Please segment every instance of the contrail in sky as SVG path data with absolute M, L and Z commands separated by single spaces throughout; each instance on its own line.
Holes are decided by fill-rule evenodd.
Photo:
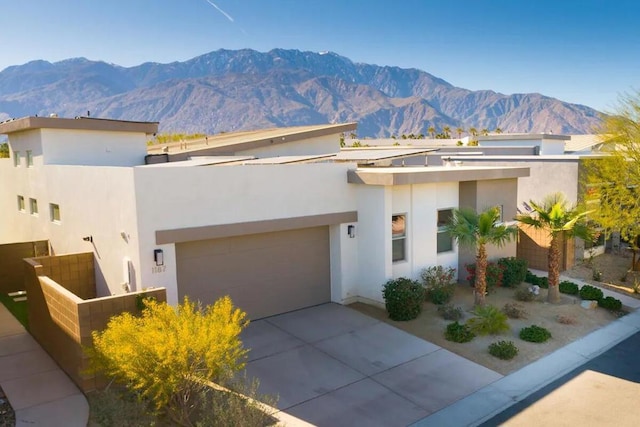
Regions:
M 234 19 L 227 13 L 210 0 L 206 0 L 207 2 L 222 14 L 231 22 L 234 22 Z

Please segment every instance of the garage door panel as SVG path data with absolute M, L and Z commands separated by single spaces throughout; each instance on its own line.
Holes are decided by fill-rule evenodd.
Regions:
M 180 243 L 176 245 L 179 291 L 180 298 L 185 295 L 209 305 L 224 295 L 229 295 L 237 306 L 246 311 L 251 318 L 255 319 L 330 301 L 329 227 L 316 227 L 275 233 L 268 233 L 196 242 Z

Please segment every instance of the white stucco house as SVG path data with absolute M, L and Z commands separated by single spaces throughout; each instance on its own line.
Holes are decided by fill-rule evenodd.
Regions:
M 359 301 L 382 304 L 382 286 L 388 279 L 403 276 L 417 278 L 423 268 L 438 264 L 462 269 L 466 258 L 442 228 L 453 208 L 501 206 L 505 219 L 515 216 L 518 199 L 518 180 L 529 175 L 529 167 L 484 166 L 426 166 L 429 149 L 397 147 L 340 151 L 339 134 L 355 130 L 355 123 L 287 128 L 211 136 L 196 144 L 153 148 L 150 156 L 146 143 L 157 130 L 158 123 L 82 118 L 27 117 L 0 123 L 0 134 L 9 135 L 10 159 L 0 159 L 0 244 L 48 239 L 53 254 L 94 252 L 98 296 L 162 286 L 166 288 L 168 301 L 174 304 L 186 295 L 209 304 L 226 293 L 254 319 L 331 301 L 343 304 Z M 515 255 L 515 242 L 493 255 Z

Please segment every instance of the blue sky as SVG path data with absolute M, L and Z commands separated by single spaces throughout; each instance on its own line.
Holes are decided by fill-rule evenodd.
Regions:
M 614 109 L 619 94 L 640 88 L 640 27 L 637 22 L 640 11 L 640 2 L 631 0 L 267 0 L 0 0 L 0 69 L 39 58 L 54 61 L 79 56 L 129 66 L 148 61 L 163 62 L 182 61 L 213 50 L 250 48 L 265 52 L 275 47 L 315 51 L 331 50 L 358 62 L 419 68 L 458 86 L 474 90 L 489 89 L 504 93 L 536 92 L 605 111 Z

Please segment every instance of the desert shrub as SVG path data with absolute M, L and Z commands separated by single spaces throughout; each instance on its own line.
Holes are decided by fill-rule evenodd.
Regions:
M 611 311 L 620 311 L 622 307 L 622 303 L 620 300 L 610 296 L 608 296 L 599 300 L 598 301 L 598 305 L 601 307 Z
M 551 333 L 545 328 L 535 325 L 531 325 L 533 326 L 522 328 L 519 334 L 520 338 L 524 340 L 529 342 L 540 343 L 547 341 L 551 337 Z
M 422 283 L 425 289 L 425 295 L 426 299 L 437 305 L 444 304 L 450 301 L 455 291 L 454 279 L 456 270 L 455 268 L 449 267 L 445 268 L 441 266 L 425 268 L 421 273 Z
M 529 286 L 524 285 L 516 289 L 516 290 L 514 294 L 515 299 L 519 301 L 528 302 L 535 300 L 537 296 L 534 293 L 529 290 Z
M 500 265 L 493 262 L 488 262 L 486 272 L 486 279 L 487 293 L 491 293 L 494 289 L 502 285 L 503 271 L 502 267 Z M 467 264 L 465 267 L 468 273 L 466 280 L 467 279 L 472 287 L 475 286 L 476 265 L 475 264 Z
M 530 283 L 530 284 L 539 286 L 541 288 L 547 289 L 548 287 L 548 278 L 535 275 L 528 270 L 527 271 L 525 278 L 525 282 Z
M 158 415 L 152 404 L 129 390 L 112 386 L 106 390 L 94 391 L 86 395 L 90 406 L 90 425 L 107 426 L 136 427 L 143 425 L 153 425 Z
M 502 340 L 489 345 L 488 350 L 490 354 L 503 360 L 509 360 L 513 358 L 518 354 L 519 350 L 512 341 L 508 341 Z
M 195 399 L 207 387 L 203 381 L 222 382 L 244 368 L 247 350 L 243 348 L 239 335 L 247 323 L 244 312 L 234 307 L 229 297 L 223 297 L 210 306 L 205 307 L 190 301 L 185 297 L 182 303 L 175 307 L 149 299 L 145 300 L 145 307 L 140 316 L 125 313 L 112 317 L 105 330 L 92 332 L 94 348 L 89 350 L 93 369 L 103 373 L 138 394 L 141 399 L 149 401 L 158 410 L 163 410 L 174 424 L 188 425 L 195 407 Z
M 559 323 L 567 325 L 572 325 L 577 324 L 577 320 L 575 317 L 567 315 L 558 315 L 556 319 Z
M 592 279 L 596 281 L 601 281 L 602 279 L 602 272 L 599 270 L 595 268 L 593 268 L 592 273 Z
M 527 271 L 527 261 L 523 259 L 519 259 L 514 257 L 509 257 L 507 258 L 502 258 L 498 260 L 498 265 L 502 267 L 503 272 L 502 279 L 502 287 L 516 287 L 525 280 L 525 278 Z
M 470 319 L 466 322 L 472 332 L 477 335 L 495 335 L 509 330 L 508 320 L 508 316 L 495 307 L 490 305 L 476 307 L 474 314 L 477 316 Z
M 580 288 L 579 294 L 582 300 L 594 300 L 598 301 L 604 297 L 602 290 L 596 287 L 589 285 L 585 285 Z
M 389 316 L 392 320 L 401 321 L 406 321 L 414 319 L 419 315 L 422 309 L 422 304 L 424 300 L 424 288 L 416 281 L 401 277 L 401 278 L 389 280 L 383 287 L 383 296 Z
M 446 320 L 451 320 L 455 321 L 459 320 L 463 317 L 463 313 L 462 308 L 455 306 L 451 304 L 446 304 L 438 307 L 437 312 Z
M 579 287 L 576 283 L 569 281 L 561 281 L 559 284 L 559 292 L 566 294 L 573 295 L 577 295 L 579 292 Z
M 467 325 L 461 324 L 456 321 L 456 322 L 447 325 L 445 332 L 445 338 L 449 341 L 460 343 L 465 343 L 471 341 L 476 335 L 471 331 Z
M 513 303 L 508 303 L 504 305 L 502 310 L 509 318 L 516 319 L 521 319 L 526 318 L 527 314 L 524 308 L 521 304 Z

